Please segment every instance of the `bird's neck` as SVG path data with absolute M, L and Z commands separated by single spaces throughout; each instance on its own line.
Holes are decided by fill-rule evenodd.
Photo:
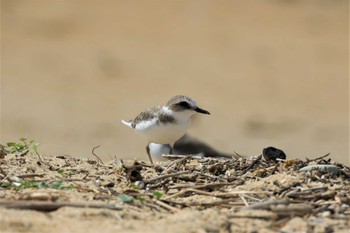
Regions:
M 187 111 L 175 112 L 171 110 L 166 106 L 163 106 L 163 111 L 167 114 L 171 116 L 178 122 L 185 122 L 190 123 L 191 121 L 191 116 L 194 114 L 190 111 Z

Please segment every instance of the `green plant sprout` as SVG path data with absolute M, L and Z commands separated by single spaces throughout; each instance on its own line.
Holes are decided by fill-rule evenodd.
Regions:
M 58 169 L 57 172 L 58 173 L 63 177 L 68 178 L 70 178 L 76 173 L 70 172 L 67 173 L 64 169 L 60 168 L 62 169 Z
M 7 153 L 24 155 L 28 153 L 30 151 L 36 154 L 38 157 L 39 162 L 45 164 L 45 163 L 42 158 L 38 151 L 38 146 L 41 144 L 32 140 L 27 140 L 27 139 L 22 137 L 22 138 L 19 139 L 19 142 L 8 142 L 4 148 L 7 152 Z
M 132 196 L 125 194 L 121 194 L 117 196 L 117 199 L 121 202 L 126 204 L 130 204 L 133 203 L 134 199 Z
M 153 194 L 153 198 L 158 199 L 159 199 L 164 196 L 164 194 L 158 191 L 154 191 Z
M 20 138 L 19 141 L 21 142 L 10 142 L 6 143 L 6 145 L 5 149 L 9 152 L 14 154 L 15 153 L 22 153 L 30 149 L 31 148 L 33 148 L 37 143 L 33 140 L 28 141 L 26 138 Z
M 63 181 L 54 181 L 50 183 L 46 183 L 41 181 L 37 181 L 33 179 L 27 180 L 29 179 L 24 179 L 17 182 L 4 182 L 0 183 L 0 187 L 3 188 L 7 189 L 11 189 L 11 188 L 16 190 L 29 189 L 49 189 L 47 188 L 62 190 L 69 190 L 73 189 L 73 186 L 72 185 L 64 186 L 62 182 Z

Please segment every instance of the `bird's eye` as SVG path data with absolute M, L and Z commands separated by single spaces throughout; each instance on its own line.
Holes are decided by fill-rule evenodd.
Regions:
M 184 108 L 188 108 L 191 106 L 187 103 L 189 102 L 183 101 L 178 104 L 179 105 Z

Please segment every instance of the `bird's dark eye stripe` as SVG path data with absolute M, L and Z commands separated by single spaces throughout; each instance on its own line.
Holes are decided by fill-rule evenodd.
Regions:
M 181 106 L 181 107 L 188 108 L 190 107 L 188 103 L 189 102 L 183 101 L 177 104 Z

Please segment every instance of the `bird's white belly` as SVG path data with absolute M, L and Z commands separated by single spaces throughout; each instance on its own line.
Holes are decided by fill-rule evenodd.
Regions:
M 137 133 L 145 135 L 149 140 L 149 142 L 161 144 L 168 144 L 173 143 L 185 134 L 190 124 L 190 120 L 187 121 L 174 123 L 161 124 L 163 123 L 156 124 L 158 123 L 155 121 L 148 122 L 144 122 L 138 125 L 135 129 Z

